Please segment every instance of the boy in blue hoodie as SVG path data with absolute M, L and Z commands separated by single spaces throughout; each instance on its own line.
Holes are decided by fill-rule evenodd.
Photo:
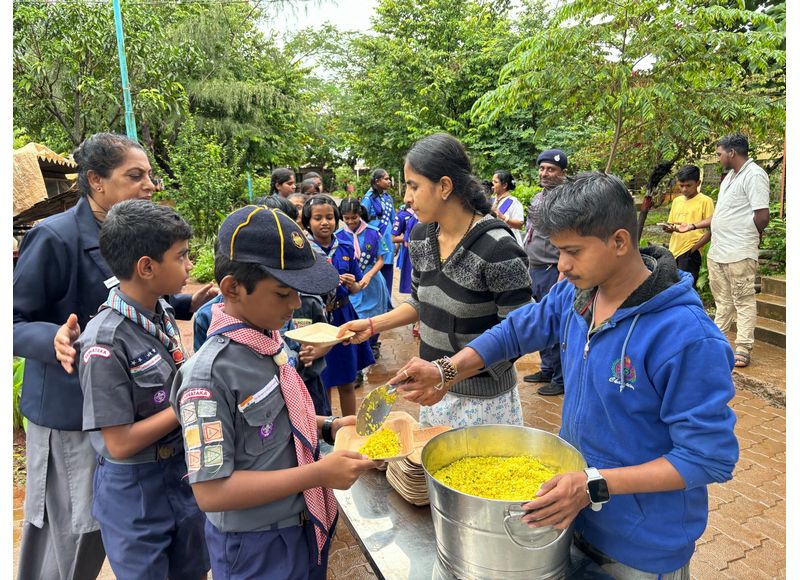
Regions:
M 499 361 L 512 359 L 560 343 L 565 381 L 561 436 L 581 451 L 590 468 L 558 475 L 541 487 L 536 500 L 522 504 L 529 514 L 522 518 L 530 527 L 553 526 L 562 530 L 574 522 L 575 542 L 581 558 L 589 558 L 615 578 L 689 579 L 689 562 L 708 521 L 707 484 L 730 480 L 739 453 L 734 431 L 735 415 L 728 405 L 735 392 L 731 377 L 733 354 L 728 342 L 705 312 L 688 273 L 678 271 L 670 252 L 660 247 L 638 248 L 636 215 L 633 201 L 623 182 L 614 176 L 596 172 L 578 175 L 553 191 L 544 202 L 539 227 L 560 251 L 559 268 L 568 280 L 557 283 L 543 301 L 514 310 L 506 320 L 481 335 L 456 355 L 430 363 L 415 358 L 389 381 L 396 384 L 409 375 L 416 380 L 399 388 L 409 400 L 430 406 L 442 398 L 451 384 Z

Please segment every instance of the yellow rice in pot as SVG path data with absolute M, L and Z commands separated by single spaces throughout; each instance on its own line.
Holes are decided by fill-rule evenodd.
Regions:
M 488 499 L 509 500 L 533 500 L 540 486 L 558 473 L 557 469 L 530 456 L 501 457 L 491 456 L 462 458 L 433 473 L 433 477 L 442 483 L 460 492 Z

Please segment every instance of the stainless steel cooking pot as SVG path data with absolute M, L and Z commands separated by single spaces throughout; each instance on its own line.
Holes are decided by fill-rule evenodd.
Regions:
M 530 528 L 520 520 L 524 513 L 520 506 L 522 502 L 486 499 L 459 492 L 433 478 L 431 474 L 459 459 L 478 456 L 509 456 L 530 455 L 564 471 L 583 470 L 587 465 L 580 452 L 558 436 L 545 431 L 527 427 L 507 425 L 482 425 L 451 430 L 434 437 L 423 448 L 421 457 L 427 483 L 440 563 L 451 573 L 460 579 L 549 579 L 563 576 L 569 564 L 569 549 L 572 539 L 572 527 L 562 531 L 549 526 L 544 528 Z

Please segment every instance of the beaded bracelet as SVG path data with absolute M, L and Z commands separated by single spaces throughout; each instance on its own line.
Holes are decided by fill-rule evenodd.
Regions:
M 458 372 L 456 366 L 448 356 L 445 356 L 433 361 L 437 366 L 442 374 L 443 378 L 442 387 L 449 387 L 456 379 Z

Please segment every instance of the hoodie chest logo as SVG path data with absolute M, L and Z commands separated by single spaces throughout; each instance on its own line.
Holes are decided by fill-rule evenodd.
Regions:
M 620 394 L 626 388 L 630 388 L 631 390 L 635 390 L 636 377 L 636 372 L 630 357 L 626 355 L 623 363 L 622 359 L 617 359 L 612 365 L 611 369 L 612 375 L 609 379 L 609 382 L 618 385 Z

